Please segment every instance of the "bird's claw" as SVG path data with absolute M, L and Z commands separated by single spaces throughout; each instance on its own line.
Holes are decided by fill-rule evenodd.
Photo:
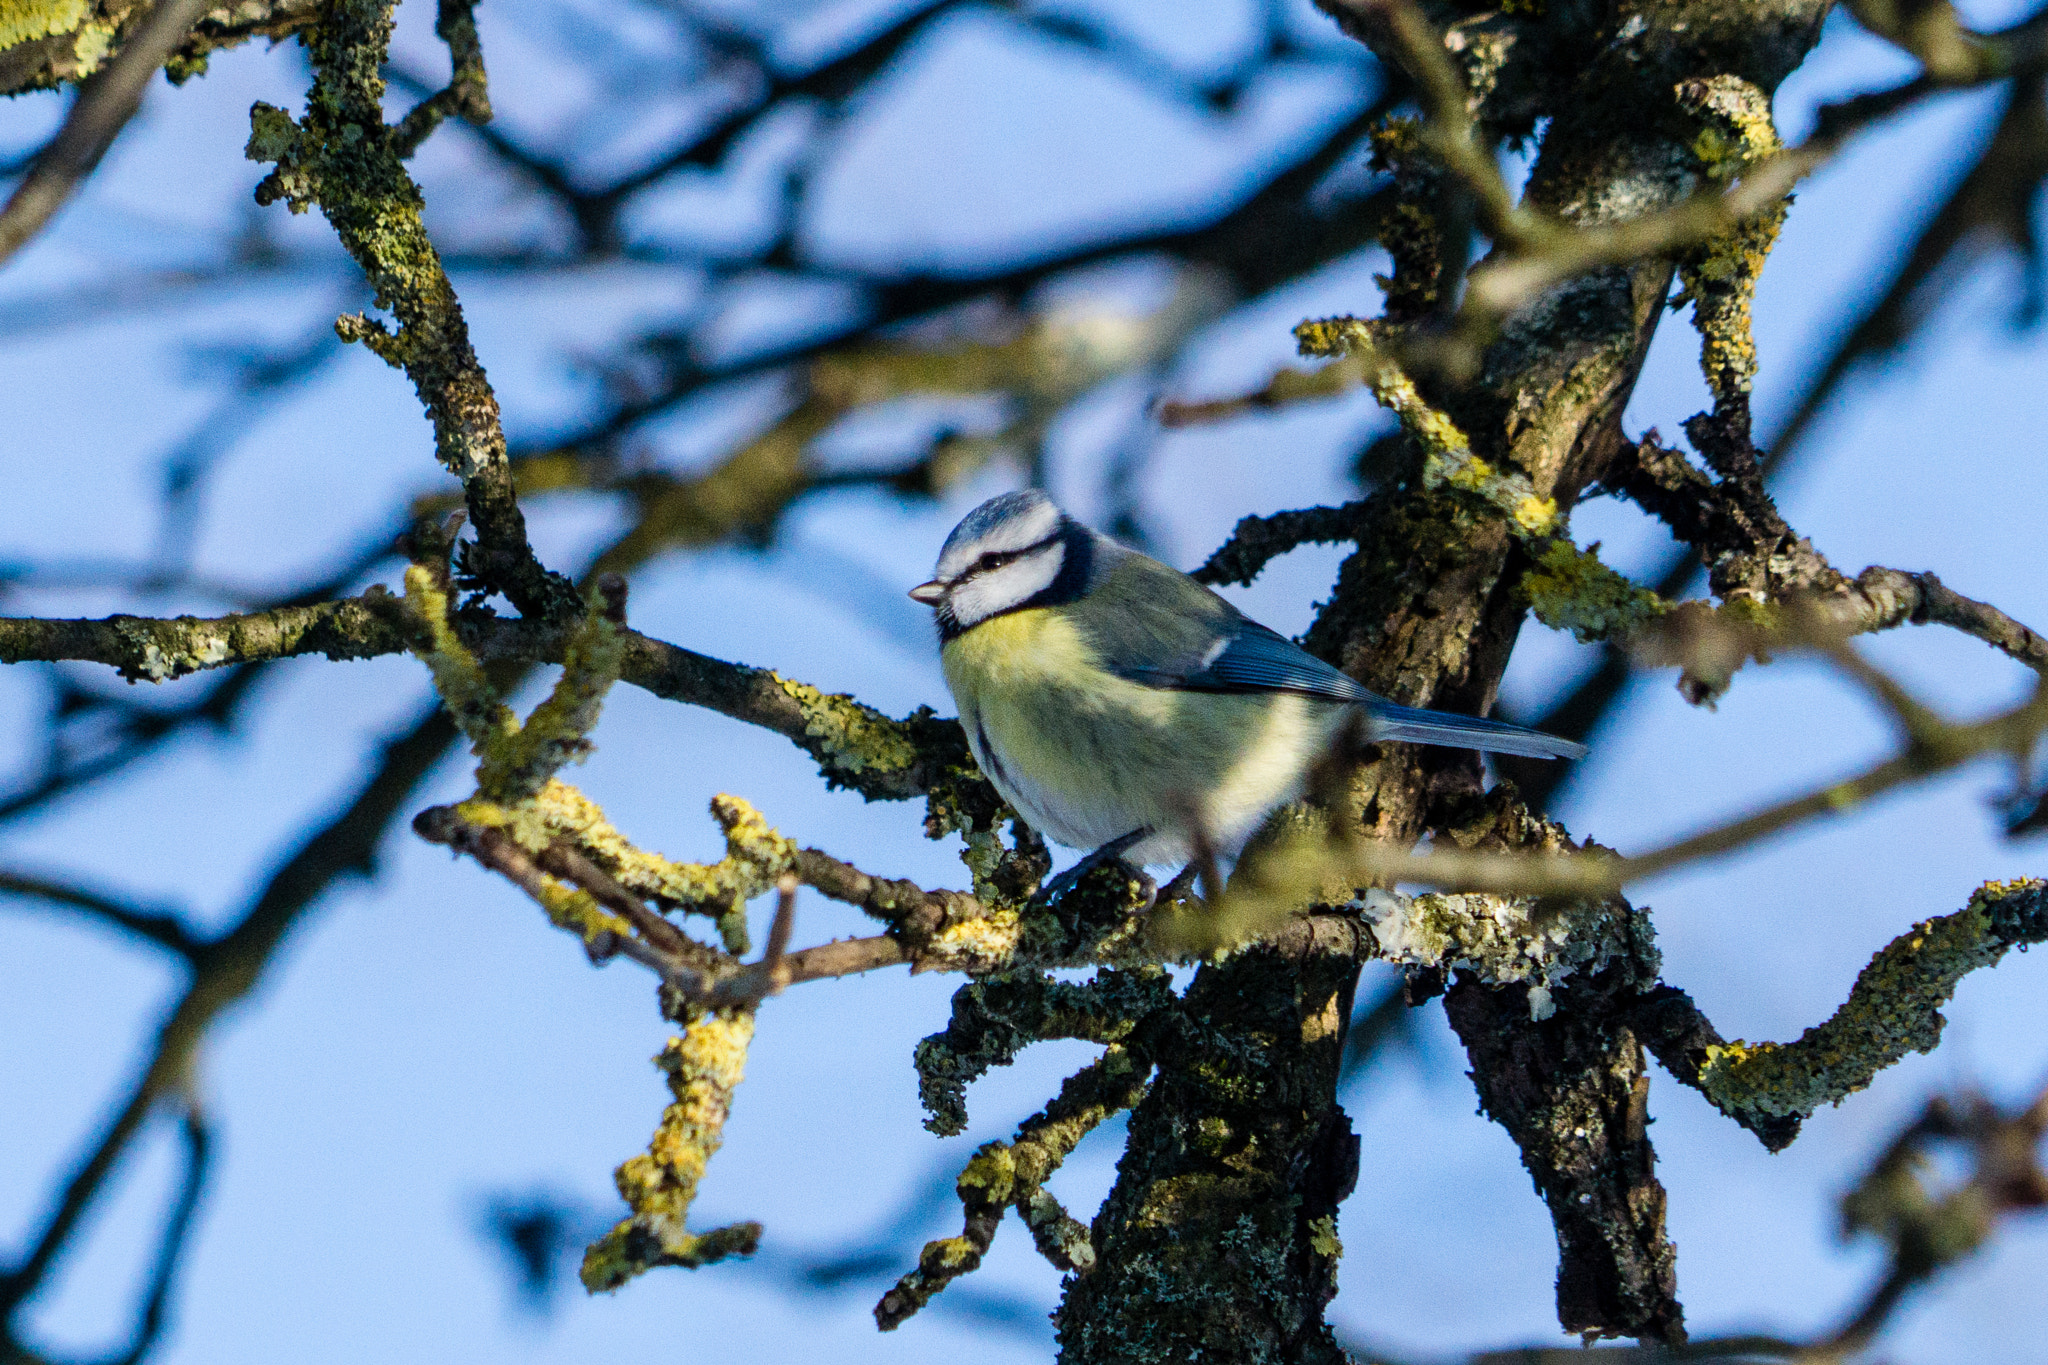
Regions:
M 1155 879 L 1147 872 L 1124 861 L 1120 855 L 1151 832 L 1142 828 L 1093 850 L 1071 867 L 1048 882 L 1033 897 L 1029 905 L 1035 909 L 1048 908 L 1071 892 L 1087 875 L 1106 865 L 1116 864 L 1125 875 L 1139 884 L 1141 896 L 1140 911 L 1150 909 L 1157 899 L 1158 889 Z

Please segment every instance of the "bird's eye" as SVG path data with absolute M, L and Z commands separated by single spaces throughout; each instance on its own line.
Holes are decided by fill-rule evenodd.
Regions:
M 973 572 L 980 573 L 1000 567 L 1018 558 L 1022 551 L 1005 551 L 1001 552 L 991 551 L 981 555 L 974 566 Z

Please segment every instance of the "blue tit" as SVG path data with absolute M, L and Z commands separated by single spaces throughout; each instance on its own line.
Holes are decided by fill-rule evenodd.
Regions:
M 944 673 L 974 757 L 998 791 L 1028 824 L 1060 843 L 1140 866 L 1183 863 L 1203 849 L 1233 851 L 1273 807 L 1302 794 L 1312 768 L 1362 710 L 1365 739 L 1443 745 L 1538 757 L 1578 757 L 1584 746 L 1502 722 L 1401 706 L 1373 694 L 1181 572 L 1121 545 L 1072 519 L 1042 493 L 1024 490 L 996 497 L 969 513 L 947 537 L 931 579 L 909 595 L 936 610 Z

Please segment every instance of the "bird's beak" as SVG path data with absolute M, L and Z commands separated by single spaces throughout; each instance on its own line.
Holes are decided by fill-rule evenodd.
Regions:
M 914 600 L 924 605 L 935 606 L 947 595 L 948 585 L 940 581 L 932 580 L 921 584 L 909 590 L 908 595 Z

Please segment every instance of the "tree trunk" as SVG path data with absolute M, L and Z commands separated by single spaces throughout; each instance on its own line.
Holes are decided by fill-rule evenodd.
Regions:
M 1158 1050 L 1159 1078 L 1134 1117 L 1115 1189 L 1096 1220 L 1097 1269 L 1072 1281 L 1058 1320 L 1065 1365 L 1341 1360 L 1321 1314 L 1335 1287 L 1334 1207 L 1356 1177 L 1356 1141 L 1335 1099 L 1341 1028 L 1357 966 L 1350 953 L 1255 951 L 1203 968 L 1189 991 L 1186 1034 Z M 1486 1111 L 1510 1129 L 1558 1219 L 1560 1322 L 1588 1335 L 1683 1340 L 1671 1247 L 1645 1125 L 1644 1054 L 1596 978 L 1559 991 L 1552 1019 L 1532 1022 L 1524 990 L 1459 981 L 1449 999 Z M 1769 93 L 1809 50 L 1827 6 L 1811 0 L 1576 6 L 1553 2 L 1541 16 L 1496 16 L 1487 32 L 1511 35 L 1478 115 L 1508 129 L 1551 118 L 1523 202 L 1579 226 L 1622 220 L 1670 205 L 1701 183 L 1697 121 L 1678 102 L 1679 83 L 1733 75 Z M 1358 543 L 1307 643 L 1373 689 L 1404 703 L 1483 713 L 1491 708 L 1524 611 L 1516 586 L 1527 563 L 1507 521 L 1424 484 L 1417 456 L 1372 495 Z M 1666 303 L 1674 265 L 1653 261 L 1582 275 L 1521 312 L 1486 350 L 1478 379 L 1460 388 L 1419 376 L 1423 396 L 1455 420 L 1478 458 L 1497 470 L 1518 470 L 1563 511 L 1602 473 L 1621 441 L 1620 418 Z M 1356 811 L 1372 837 L 1411 843 L 1483 782 L 1475 754 L 1389 745 L 1357 777 Z M 1340 20 L 1394 63 L 1365 7 L 1324 0 Z M 1401 295 L 1405 264 L 1398 249 L 1391 298 Z M 1458 17 L 1430 6 L 1438 24 Z

